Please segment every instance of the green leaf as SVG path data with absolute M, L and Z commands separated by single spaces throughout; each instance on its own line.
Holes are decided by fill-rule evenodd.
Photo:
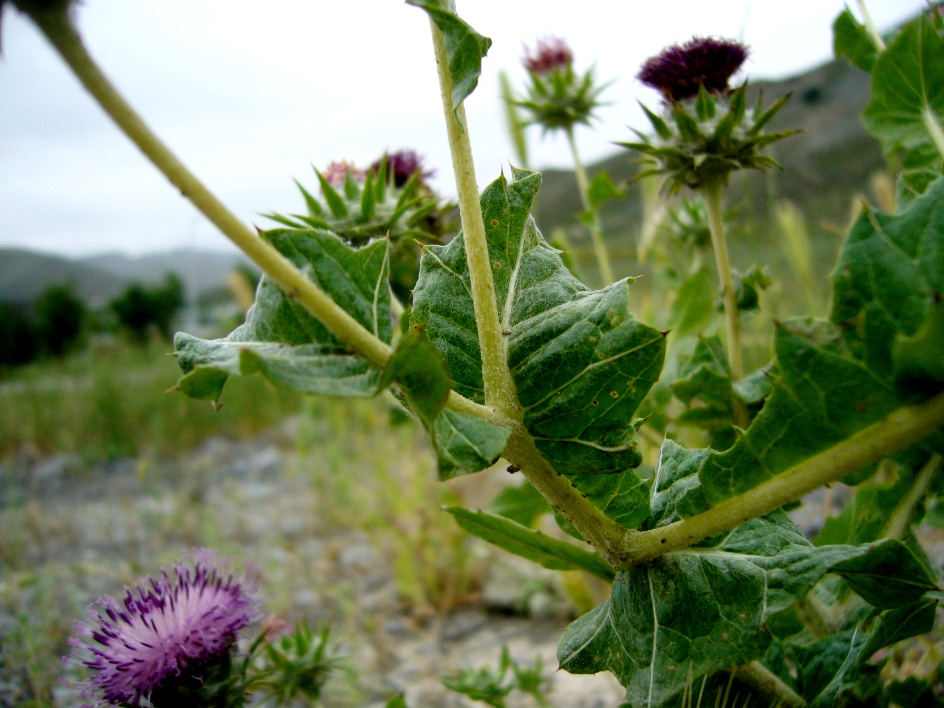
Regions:
M 934 579 L 907 546 L 896 540 L 884 539 L 868 546 L 866 552 L 833 565 L 832 571 L 841 575 L 857 594 L 874 606 L 882 609 L 899 608 L 916 602 L 925 593 L 938 588 Z M 830 545 L 822 548 L 837 548 Z
M 439 457 L 439 476 L 442 480 L 451 478 L 460 474 L 477 472 L 493 465 L 499 458 L 511 433 L 510 429 L 494 425 L 469 414 L 443 409 L 433 423 L 433 443 Z
M 675 300 L 672 304 L 668 323 L 678 336 L 684 336 L 704 329 L 715 315 L 712 305 L 714 297 L 714 290 L 710 275 L 706 269 L 700 269 L 687 277 L 680 286 Z
M 732 398 L 733 394 L 731 373 L 721 339 L 716 334 L 709 337 L 700 337 L 692 356 L 681 363 L 677 380 L 671 386 L 675 396 L 686 405 L 687 410 L 677 417 L 680 424 L 692 424 L 705 429 L 715 437 L 722 437 L 730 433 L 733 410 Z
M 880 614 L 870 633 L 865 633 L 862 622 L 856 628 L 831 635 L 806 645 L 793 644 L 789 649 L 797 669 L 797 681 L 800 692 L 810 703 L 811 708 L 832 708 L 839 705 L 860 705 L 881 691 L 878 666 L 868 661 L 879 650 L 903 640 L 929 632 L 934 626 L 937 600 L 925 598 L 920 601 L 902 608 L 889 610 Z
M 627 690 L 629 705 L 655 708 L 681 693 L 690 679 L 740 665 L 761 656 L 771 641 L 764 622 L 805 595 L 833 563 L 863 551 L 849 547 L 814 548 L 781 511 L 760 519 L 755 519 L 706 545 L 667 554 L 657 561 L 618 572 L 610 598 L 602 605 L 575 621 L 566 631 L 557 651 L 562 668 L 572 673 L 613 672 Z
M 479 34 L 453 12 L 446 9 L 447 5 L 443 0 L 407 0 L 407 3 L 425 10 L 440 32 L 444 35 L 449 71 L 453 82 L 452 99 L 454 110 L 458 111 L 461 104 L 475 89 L 481 72 L 481 62 L 491 46 L 491 39 Z
M 896 187 L 896 211 L 902 211 L 916 198 L 925 192 L 930 184 L 942 175 L 942 158 L 940 152 L 934 147 L 927 146 L 907 151 L 903 156 Z
M 445 510 L 453 515 L 460 526 L 468 532 L 486 540 L 510 552 L 536 562 L 549 569 L 562 570 L 583 570 L 597 576 L 608 580 L 614 578 L 614 571 L 599 555 L 568 542 L 554 539 L 504 517 L 481 511 L 475 511 L 458 507 L 447 507 Z
M 871 73 L 878 57 L 878 50 L 871 38 L 866 27 L 857 20 L 847 7 L 837 17 L 833 24 L 833 51 L 836 58 L 846 58 L 859 68 L 867 72 Z
M 650 515 L 649 500 L 649 484 L 633 470 L 629 469 L 617 474 L 597 475 L 572 475 L 569 479 L 579 491 L 607 516 L 626 528 L 635 529 Z
M 904 210 L 894 215 L 868 210 L 859 217 L 850 230 L 842 249 L 833 279 L 835 291 L 830 319 L 865 334 L 857 337 L 864 348 L 864 357 L 874 369 L 886 375 L 897 374 L 911 379 L 924 377 L 940 381 L 942 344 L 934 335 L 940 326 L 940 299 L 944 289 L 944 242 L 939 235 L 944 223 L 944 179 L 938 179 Z
M 378 370 L 336 338 L 294 298 L 289 297 L 267 276 L 262 276 L 255 303 L 246 316 L 246 322 L 224 339 L 204 340 L 182 333 L 177 334 L 174 341 L 175 355 L 184 375 L 177 386 L 188 395 L 211 400 L 217 400 L 228 376 L 260 372 L 275 384 L 308 393 L 342 396 L 367 397 L 376 394 L 380 376 Z M 272 230 L 264 233 L 264 237 L 360 323 L 385 342 L 390 342 L 392 328 L 388 280 L 389 264 L 387 241 L 379 241 L 358 250 L 351 249 L 331 232 L 319 230 Z
M 776 335 L 777 376 L 770 375 L 773 391 L 746 433 L 728 451 L 711 454 L 705 461 L 699 475 L 707 500 L 714 504 L 743 492 L 819 452 L 839 442 L 898 408 L 901 403 L 892 386 L 877 376 L 853 356 L 843 341 L 841 329 L 828 322 L 799 319 L 779 324 Z
M 795 647 L 793 652 L 798 669 L 797 683 L 802 696 L 808 700 L 811 708 L 831 708 L 844 705 L 860 705 L 877 694 L 881 687 L 878 668 L 865 662 L 862 654 L 869 637 L 859 628 L 827 636 L 803 648 Z
M 870 481 L 858 486 L 854 497 L 847 502 L 839 516 L 827 518 L 822 530 L 813 541 L 816 545 L 839 544 L 855 544 L 871 542 L 881 537 L 895 509 L 914 483 L 914 475 L 902 473 L 895 482 L 888 484 Z
M 524 409 L 524 420 L 538 447 L 559 472 L 570 474 L 618 472 L 637 465 L 641 459 L 635 449 L 633 415 L 661 370 L 665 347 L 663 333 L 637 322 L 630 313 L 627 280 L 598 291 L 589 290 L 566 269 L 557 252 L 545 243 L 528 212 L 540 185 L 539 173 L 514 169 L 512 183 L 501 177 L 484 190 L 481 200 L 502 328 L 508 338 L 509 365 Z M 483 401 L 481 361 L 463 239 L 461 232 L 449 245 L 425 248 L 414 298 L 413 323 L 424 323 L 432 344 L 441 355 L 458 392 L 479 402 Z
M 923 597 L 916 602 L 899 608 L 889 610 L 881 613 L 872 630 L 868 641 L 863 649 L 862 656 L 866 660 L 879 650 L 909 638 L 922 635 L 931 632 L 935 622 L 938 600 L 930 597 Z
M 408 708 L 403 695 L 397 695 L 390 698 L 385 705 L 385 708 Z
M 878 56 L 872 71 L 872 98 L 863 113 L 863 121 L 867 129 L 886 146 L 887 151 L 898 145 L 909 150 L 925 147 L 935 148 L 932 131 L 940 129 L 944 116 L 944 42 L 931 21 L 922 13 L 918 19 L 908 24 L 885 51 Z
M 493 500 L 487 510 L 490 513 L 508 518 L 524 526 L 530 527 L 538 517 L 553 510 L 542 495 L 530 484 L 526 482 L 519 486 L 506 487 Z
M 451 383 L 442 360 L 427 338 L 422 328 L 410 329 L 399 342 L 387 366 L 379 383 L 379 388 L 383 389 L 395 381 L 402 387 L 412 407 L 428 428 L 445 405 L 451 389 Z
M 607 172 L 601 171 L 596 174 L 590 182 L 588 189 L 588 195 L 592 211 L 596 211 L 605 201 L 612 199 L 622 199 L 625 195 L 624 191 L 616 186 L 612 181 Z

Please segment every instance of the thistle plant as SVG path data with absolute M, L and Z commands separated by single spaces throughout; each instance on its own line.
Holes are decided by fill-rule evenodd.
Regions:
M 70 659 L 91 671 L 91 677 L 78 685 L 84 698 L 93 698 L 95 706 L 171 708 L 243 708 L 254 693 L 261 693 L 282 706 L 298 696 L 317 700 L 329 675 L 339 667 L 340 660 L 329 643 L 327 627 L 316 637 L 305 624 L 271 641 L 265 628 L 244 654 L 237 644 L 242 632 L 262 618 L 258 578 L 255 572 L 236 573 L 228 571 L 231 562 L 206 549 L 196 549 L 189 560 L 125 590 L 122 601 L 106 595 L 90 608 L 90 622 L 76 624 L 78 636 L 70 641 L 76 651 Z
M 523 61 L 529 77 L 526 98 L 517 102 L 518 106 L 524 108 L 530 124 L 540 125 L 543 133 L 563 132 L 566 136 L 572 153 L 578 187 L 584 210 L 580 217 L 589 228 L 603 285 L 612 283 L 614 278 L 599 219 L 599 207 L 605 199 L 623 196 L 604 173 L 599 173 L 591 184 L 579 154 L 574 134 L 575 127 L 580 124 L 590 126 L 594 112 L 601 104 L 598 98 L 607 85 L 598 85 L 592 67 L 581 75 L 573 69 L 573 54 L 564 39 L 552 37 L 538 41 L 534 50 L 527 53 Z
M 747 110 L 745 82 L 733 90 L 728 81 L 748 57 L 748 47 L 736 41 L 697 37 L 684 44 L 671 46 L 644 64 L 637 77 L 643 83 L 659 90 L 665 100 L 661 116 L 642 106 L 656 133 L 652 140 L 638 132 L 641 142 L 619 143 L 642 154 L 657 164 L 639 174 L 636 179 L 652 175 L 663 175 L 666 190 L 673 193 L 686 186 L 701 193 L 707 205 L 710 229 L 725 308 L 728 358 L 734 379 L 744 378 L 737 292 L 729 256 L 723 221 L 723 193 L 732 172 L 745 168 L 764 169 L 778 164 L 760 151 L 765 147 L 796 132 L 763 133 L 763 129 L 786 102 L 786 96 L 765 110 L 761 93 L 752 112 Z M 743 428 L 749 421 L 744 404 L 736 395 L 733 401 L 736 423 Z
M 270 213 L 269 218 L 288 227 L 304 230 L 315 228 L 331 231 L 353 246 L 361 247 L 376 239 L 388 238 L 391 242 L 390 259 L 391 281 L 394 292 L 401 302 L 408 302 L 416 281 L 421 244 L 439 243 L 450 226 L 449 212 L 454 208 L 448 204 L 443 205 L 425 181 L 432 173 L 424 170 L 422 160 L 415 151 L 406 150 L 384 155 L 365 171 L 345 161 L 331 163 L 323 173 L 315 170 L 320 189 L 320 199 L 296 181 L 308 211 L 307 215 L 295 214 L 288 216 Z
M 90 610 L 91 624 L 77 624 L 78 631 L 86 640 L 73 639 L 72 644 L 78 651 L 76 660 L 94 673 L 82 686 L 84 698 L 94 697 L 112 705 L 135 708 L 145 699 L 154 707 L 217 706 L 224 708 L 243 705 L 247 688 L 247 677 L 234 675 L 232 653 L 240 632 L 260 618 L 261 603 L 258 596 L 258 582 L 253 576 L 226 574 L 224 564 L 207 551 L 196 551 L 193 565 L 182 564 L 125 592 L 123 600 L 105 596 Z
M 569 625 L 557 650 L 561 668 L 577 674 L 611 671 L 625 688 L 628 706 L 650 708 L 692 703 L 694 687 L 738 684 L 773 703 L 790 706 L 891 705 L 891 688 L 879 680 L 883 649 L 933 629 L 941 581 L 911 530 L 923 506 L 938 503 L 944 447 L 944 247 L 944 184 L 938 162 L 924 163 L 927 179 L 908 181 L 909 197 L 893 214 L 866 208 L 849 230 L 838 253 L 829 318 L 800 317 L 776 323 L 771 367 L 743 378 L 739 356 L 736 295 L 724 237 L 720 195 L 733 170 L 773 165 L 759 150 L 785 134 L 762 132 L 779 106 L 746 108 L 745 88 L 727 86 L 745 51 L 728 41 L 700 40 L 660 55 L 648 76 L 667 100 L 661 116 L 648 112 L 658 137 L 631 145 L 658 162 L 669 189 L 694 188 L 706 196 L 710 232 L 724 289 L 730 369 L 720 366 L 720 340 L 706 336 L 690 376 L 713 382 L 735 406 L 734 389 L 759 412 L 747 426 L 735 411 L 729 449 L 686 447 L 668 436 L 650 458 L 652 473 L 642 475 L 635 435 L 647 422 L 637 413 L 662 375 L 667 334 L 636 319 L 630 310 L 629 279 L 593 291 L 570 274 L 529 213 L 542 181 L 539 172 L 514 168 L 478 193 L 464 101 L 475 88 L 490 41 L 467 24 L 448 0 L 410 0 L 430 21 L 462 227 L 450 242 L 423 249 L 410 318 L 394 346 L 389 239 L 371 237 L 356 245 L 330 225 L 299 223 L 259 234 L 236 219 L 145 125 L 94 64 L 63 5 L 50 10 L 18 1 L 114 122 L 171 181 L 265 272 L 245 324 L 221 340 L 178 334 L 174 350 L 184 373 L 177 388 L 190 395 L 216 402 L 230 376 L 260 373 L 279 385 L 318 395 L 369 397 L 389 389 L 429 436 L 441 479 L 484 471 L 501 459 L 530 483 L 517 490 L 529 502 L 529 516 L 453 507 L 446 510 L 470 533 L 551 569 L 587 572 L 611 584 L 610 598 Z M 875 59 L 867 124 L 891 149 L 912 157 L 934 143 L 940 120 L 944 41 L 924 16 L 909 25 Z M 123 652 L 154 649 L 140 617 L 164 615 L 159 600 L 179 586 L 169 578 L 131 596 L 134 613 L 107 602 L 100 613 L 103 670 L 130 671 Z M 814 546 L 787 515 L 783 507 L 838 479 L 860 487 L 844 515 L 827 523 Z M 224 667 L 216 654 L 247 617 L 218 630 L 210 654 L 180 654 L 190 635 L 173 641 L 174 665 Z M 162 686 L 167 674 L 146 672 L 147 684 L 103 681 L 96 688 L 131 703 Z M 564 535 L 546 535 L 531 527 L 535 517 L 552 513 Z M 878 462 L 893 466 L 899 478 L 892 486 L 869 480 Z M 339 196 L 351 182 L 363 201 L 367 181 L 347 167 Z M 295 661 L 309 651 L 284 650 L 284 675 L 300 677 Z M 381 168 L 372 186 L 390 179 Z

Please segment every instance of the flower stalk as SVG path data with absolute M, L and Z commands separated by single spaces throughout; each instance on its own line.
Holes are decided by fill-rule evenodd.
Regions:
M 725 316 L 728 356 L 733 380 L 738 381 L 744 377 L 744 371 L 739 314 L 726 239 L 723 218 L 723 183 L 717 180 L 707 183 L 701 190 L 706 202 L 713 248 L 722 289 Z M 732 401 L 735 425 L 743 429 L 747 428 L 749 422 L 746 405 L 736 393 L 732 392 Z
M 591 202 L 589 192 L 589 183 L 584 165 L 579 155 L 574 135 L 573 129 L 569 127 L 566 131 L 568 141 L 574 161 L 576 178 L 584 210 L 587 215 L 595 255 L 600 272 L 603 287 L 614 283 L 614 278 L 605 242 L 603 236 L 598 211 Z

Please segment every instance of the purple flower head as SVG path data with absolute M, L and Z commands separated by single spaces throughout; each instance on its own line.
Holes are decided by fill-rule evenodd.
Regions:
M 697 96 L 701 85 L 710 93 L 725 93 L 729 90 L 728 81 L 747 58 L 749 51 L 746 45 L 735 40 L 701 37 L 696 37 L 681 45 L 672 45 L 645 62 L 636 77 L 643 83 L 661 91 L 668 101 L 679 101 Z
M 201 670 L 223 657 L 234 645 L 239 631 L 256 621 L 260 615 L 259 585 L 256 576 L 236 575 L 225 572 L 226 563 L 215 552 L 199 549 L 193 552 L 194 565 L 177 565 L 171 574 L 164 570 L 159 578 L 149 578 L 133 588 L 127 588 L 121 601 L 107 595 L 89 608 L 90 624 L 76 623 L 78 632 L 86 641 L 74 638 L 69 641 L 77 651 L 75 660 L 94 671 L 93 677 L 80 685 L 84 698 L 97 698 L 119 706 L 138 707 L 141 700 L 177 681 L 199 679 Z
M 404 149 L 393 153 L 386 153 L 388 174 L 393 178 L 396 187 L 403 187 L 415 173 L 420 173 L 420 181 L 433 175 L 435 171 L 423 171 L 423 160 L 415 150 Z M 371 165 L 370 170 L 375 172 L 379 171 L 382 159 L 376 161 Z
M 564 71 L 570 66 L 573 60 L 572 52 L 563 39 L 556 37 L 538 40 L 533 54 L 527 50 L 522 63 L 530 73 L 539 76 L 544 76 L 555 71 Z
M 331 162 L 325 170 L 324 175 L 325 179 L 334 187 L 342 187 L 346 179 L 348 172 L 354 180 L 358 182 L 363 182 L 366 177 L 366 171 L 359 168 L 346 160 Z

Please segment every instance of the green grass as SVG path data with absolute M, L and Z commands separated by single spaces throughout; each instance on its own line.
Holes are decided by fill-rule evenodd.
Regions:
M 180 375 L 167 343 L 154 341 L 146 349 L 121 342 L 105 347 L 93 347 L 65 359 L 42 362 L 17 370 L 0 382 L 0 461 L 23 453 L 34 456 L 55 453 L 75 453 L 87 460 L 143 454 L 165 456 L 188 450 L 214 434 L 244 439 L 265 429 L 289 413 L 298 410 L 300 397 L 274 387 L 260 376 L 231 380 L 222 396 L 222 408 L 215 412 L 208 403 L 192 400 L 180 393 L 168 392 Z

